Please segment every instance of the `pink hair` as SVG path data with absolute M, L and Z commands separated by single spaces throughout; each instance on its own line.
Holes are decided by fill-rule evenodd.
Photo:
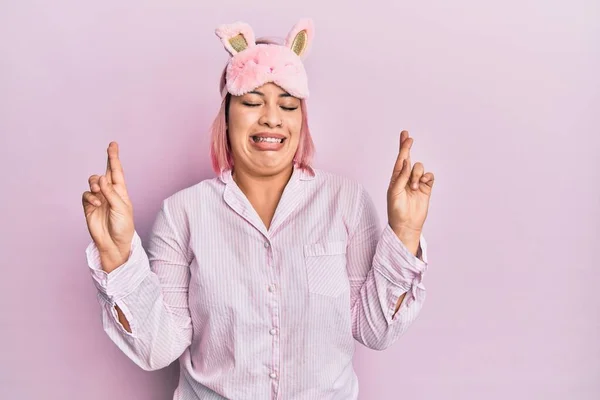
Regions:
M 211 126 L 211 136 L 210 155 L 213 169 L 218 176 L 224 171 L 232 169 L 234 164 L 227 133 L 227 118 L 228 110 L 231 94 L 228 93 L 223 99 L 219 110 Z M 314 173 L 311 166 L 313 157 L 315 152 L 315 148 L 308 124 L 307 108 L 305 99 L 300 99 L 301 105 L 302 122 L 298 147 L 295 155 L 293 161 L 298 168 L 307 170 L 311 173 Z M 278 38 L 258 38 L 255 43 L 276 44 L 281 45 L 282 40 Z M 224 69 L 220 80 L 219 92 L 222 92 L 226 82 L 225 81 L 226 69 Z

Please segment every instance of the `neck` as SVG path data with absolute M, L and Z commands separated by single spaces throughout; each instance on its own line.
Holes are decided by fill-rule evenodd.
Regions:
M 233 169 L 232 173 L 232 177 L 238 186 L 247 197 L 263 201 L 267 201 L 270 199 L 275 199 L 278 201 L 293 172 L 293 165 L 291 165 L 272 175 L 259 175 L 243 169 L 244 168 Z

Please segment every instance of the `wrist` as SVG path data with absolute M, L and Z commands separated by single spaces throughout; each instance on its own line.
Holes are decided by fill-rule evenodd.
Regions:
M 394 232 L 395 233 L 404 237 L 420 237 L 421 233 L 422 233 L 422 229 L 417 229 L 410 227 L 406 225 L 398 225 L 396 226 L 392 224 L 388 221 L 388 224 Z
M 406 227 L 393 227 L 390 225 L 391 229 L 398 238 L 404 245 L 413 255 L 417 256 L 420 244 L 421 230 L 417 230 Z
M 110 273 L 115 269 L 124 264 L 129 258 L 129 250 L 125 251 L 118 249 L 107 251 L 103 251 L 99 252 L 102 268 L 106 273 Z

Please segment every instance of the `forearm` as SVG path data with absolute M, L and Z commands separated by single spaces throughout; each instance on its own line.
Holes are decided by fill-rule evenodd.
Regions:
M 118 268 L 120 266 L 126 263 L 129 258 L 131 245 L 129 245 L 128 250 L 100 251 L 98 252 L 99 258 L 101 265 L 102 270 L 106 272 L 107 274 Z
M 178 247 L 170 236 L 173 232 L 168 232 L 159 238 L 156 234 L 150 236 L 148 255 L 142 245 L 141 238 L 135 233 L 129 250 L 122 258 L 112 251 L 112 258 L 100 252 L 93 241 L 86 250 L 86 254 L 94 284 L 98 290 L 98 299 L 102 307 L 103 327 L 107 334 L 127 356 L 144 369 L 149 370 L 163 368 L 178 358 L 191 342 L 192 328 L 188 304 L 187 290 L 189 286 L 189 263 L 182 253 L 176 250 Z M 170 274 L 180 277 L 176 280 L 169 280 Z M 164 285 L 160 278 L 167 280 Z M 159 227 L 165 226 L 159 223 Z
M 418 251 L 420 242 L 421 231 L 410 230 L 406 229 L 392 229 L 398 238 L 413 255 L 417 256 Z
M 415 256 L 420 245 L 422 249 L 422 257 L 426 258 L 426 243 L 419 231 L 400 231 L 398 225 L 395 232 L 388 221 L 382 233 L 380 229 L 377 212 L 369 196 L 363 190 L 358 222 L 349 239 L 346 253 L 351 289 L 352 336 L 359 342 L 369 348 L 379 350 L 389 347 L 407 330 L 419 313 L 425 296 L 424 288 L 420 282 L 422 272 L 426 269 L 426 263 Z M 395 314 L 396 305 L 406 302 L 400 309 L 400 313 Z

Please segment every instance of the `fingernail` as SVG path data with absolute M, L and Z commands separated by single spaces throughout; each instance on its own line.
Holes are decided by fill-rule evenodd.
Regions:
M 94 205 L 99 206 L 101 206 L 101 202 L 96 200 L 95 202 L 94 200 Z

